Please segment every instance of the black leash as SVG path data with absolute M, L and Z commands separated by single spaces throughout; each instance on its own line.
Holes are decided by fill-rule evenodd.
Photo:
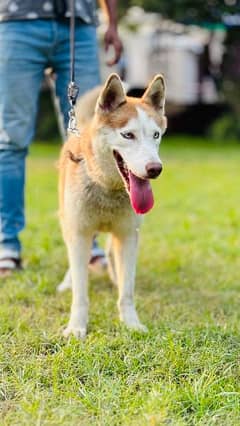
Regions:
M 69 116 L 68 131 L 75 134 L 79 134 L 76 124 L 75 109 L 74 109 L 79 92 L 79 88 L 75 82 L 75 0 L 70 0 L 70 82 L 68 86 L 68 98 L 70 105 Z

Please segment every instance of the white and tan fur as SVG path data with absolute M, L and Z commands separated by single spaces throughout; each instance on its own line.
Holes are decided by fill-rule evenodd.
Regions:
M 142 217 L 135 213 L 131 206 L 125 184 L 116 163 L 113 152 L 119 152 L 128 168 L 141 179 L 147 179 L 146 164 L 161 164 L 158 152 L 161 137 L 166 127 L 166 119 L 164 114 L 165 88 L 163 77 L 158 74 L 152 81 L 141 99 L 127 97 L 117 74 L 111 74 L 104 87 L 95 89 L 80 100 L 76 109 L 77 121 L 81 136 L 70 136 L 62 150 L 59 164 L 60 172 L 59 188 L 60 204 L 60 217 L 63 235 L 67 247 L 70 269 L 59 289 L 60 291 L 72 284 L 72 305 L 69 323 L 64 332 L 65 337 L 71 334 L 82 338 L 86 335 L 88 318 L 88 267 L 92 240 L 96 232 L 107 232 L 111 234 L 109 257 L 109 270 L 111 278 L 117 283 L 119 295 L 118 304 L 120 318 L 128 327 L 141 330 L 147 329 L 140 323 L 134 304 L 134 286 L 137 254 L 138 232 Z M 129 140 L 129 135 L 134 136 L 133 140 Z M 159 132 L 159 139 L 155 138 Z

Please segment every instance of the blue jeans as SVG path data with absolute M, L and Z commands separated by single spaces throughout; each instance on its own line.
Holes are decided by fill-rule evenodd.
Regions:
M 6 251 L 14 257 L 20 256 L 21 247 L 18 234 L 25 226 L 24 203 L 25 163 L 28 147 L 32 140 L 34 134 L 39 94 L 45 69 L 50 66 L 56 74 L 56 94 L 59 99 L 61 110 L 64 120 L 65 126 L 67 126 L 69 106 L 67 96 L 67 87 L 70 79 L 69 26 L 66 21 L 40 20 L 32 20 L 0 22 L 0 253 Z M 91 25 L 87 25 L 79 21 L 76 23 L 75 40 L 75 78 L 81 94 L 99 84 L 100 79 L 99 75 L 98 48 L 96 36 L 96 28 Z

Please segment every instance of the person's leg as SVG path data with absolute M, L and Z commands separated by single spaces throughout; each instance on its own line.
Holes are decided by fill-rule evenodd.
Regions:
M 37 107 L 37 102 L 44 68 L 42 51 L 39 54 L 39 46 L 36 40 L 38 31 L 31 22 L 8 22 L 0 23 L 0 274 L 19 266 L 21 247 L 18 235 L 24 226 L 24 193 L 25 171 L 25 160 L 28 146 L 33 137 Z
M 80 96 L 89 90 L 100 84 L 100 79 L 98 53 L 98 44 L 95 26 L 77 23 L 75 33 L 75 81 L 79 88 L 79 96 Z M 68 114 L 70 107 L 67 95 L 68 89 L 68 85 L 70 81 L 70 54 L 69 31 L 69 26 L 65 23 L 59 23 L 58 30 L 58 45 L 52 58 L 52 63 L 56 77 L 56 94 L 59 100 L 60 106 L 62 113 L 65 128 L 67 128 L 69 118 Z M 90 265 L 92 269 L 96 270 L 106 267 L 106 260 L 104 251 L 99 246 L 95 238 L 92 245 Z
M 24 228 L 24 193 L 25 171 L 25 160 L 27 149 L 16 149 L 12 150 L 10 146 L 9 149 L 0 149 L 0 268 L 4 273 L 7 270 L 16 268 L 19 266 L 20 252 L 20 242 L 18 236 L 19 232 Z

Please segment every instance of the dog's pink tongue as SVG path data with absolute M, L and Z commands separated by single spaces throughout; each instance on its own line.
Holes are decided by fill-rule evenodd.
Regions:
M 131 204 L 134 210 L 137 214 L 143 214 L 148 212 L 153 206 L 154 202 L 152 190 L 150 184 L 148 180 L 140 179 L 129 170 L 130 192 L 130 198 Z

